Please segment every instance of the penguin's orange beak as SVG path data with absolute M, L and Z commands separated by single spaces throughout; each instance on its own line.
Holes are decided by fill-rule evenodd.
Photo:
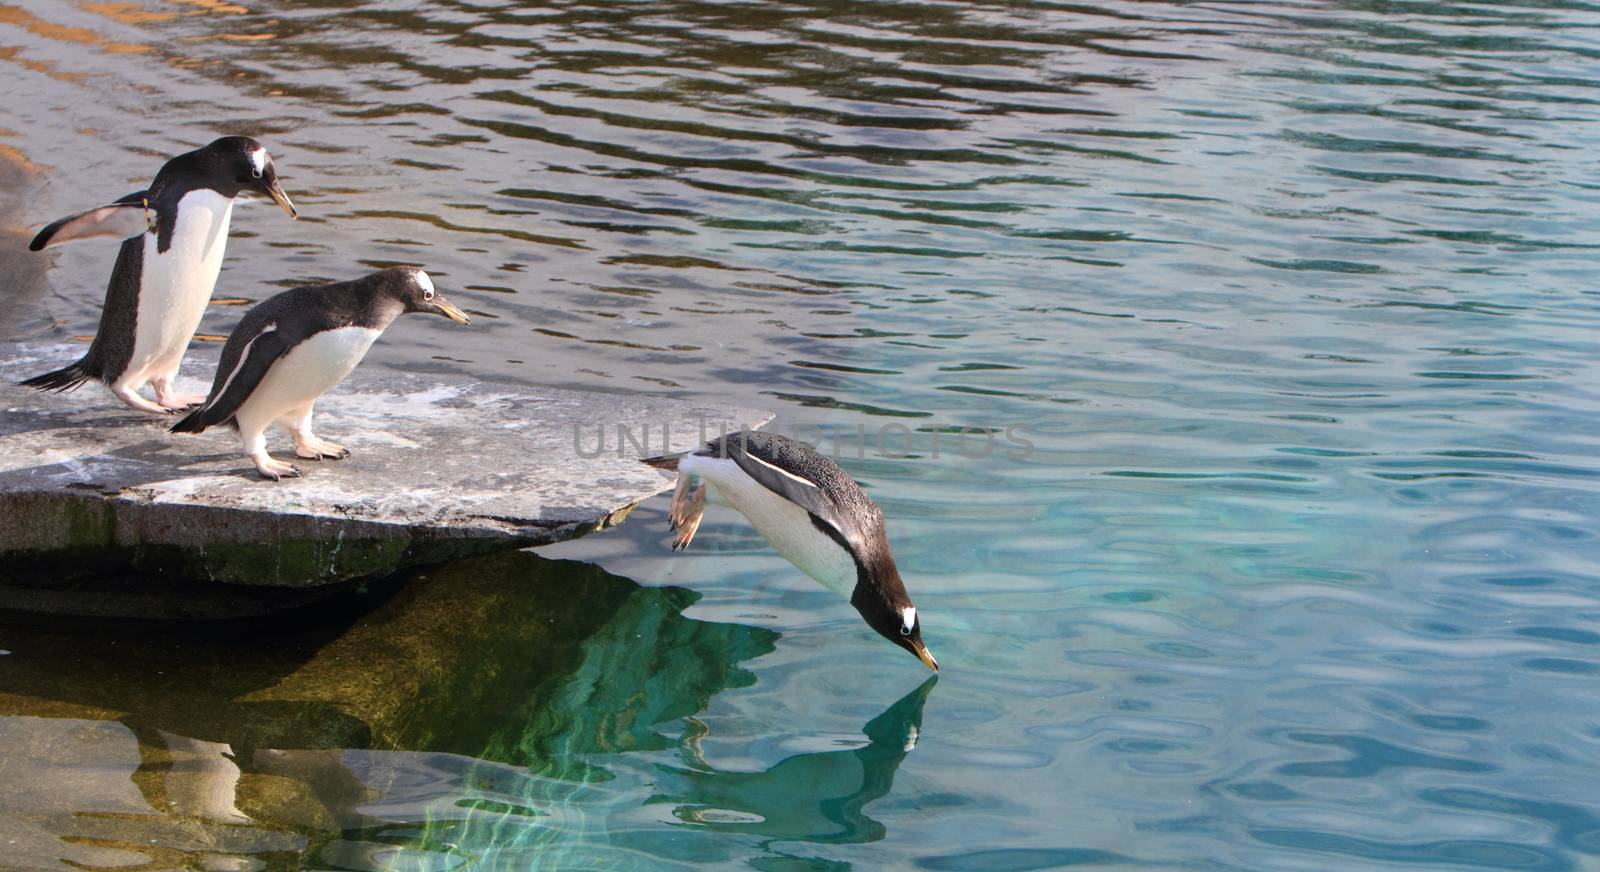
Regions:
M 462 310 L 453 304 L 443 299 L 442 295 L 433 299 L 433 303 L 441 314 L 460 324 L 470 324 L 470 317 Z
M 297 219 L 299 213 L 289 197 L 275 177 L 272 177 L 267 187 L 267 194 L 293 219 Z
M 931 670 L 936 673 L 940 670 L 937 662 L 925 645 L 924 646 L 919 639 L 915 644 L 913 651 L 920 660 Z

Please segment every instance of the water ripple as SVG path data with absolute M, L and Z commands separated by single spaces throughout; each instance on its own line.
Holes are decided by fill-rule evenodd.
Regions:
M 1047 868 L 1581 868 L 1596 856 L 1600 733 L 1591 692 L 1600 644 L 1597 467 L 1594 129 L 1600 118 L 1593 2 L 1301 2 L 735 3 L 225 2 L 60 4 L 0 2 L 0 63 L 13 87 L 0 144 L 0 186 L 23 178 L 12 223 L 34 227 L 145 177 L 156 160 L 226 128 L 264 136 L 306 217 L 293 225 L 241 208 L 220 293 L 236 301 L 379 264 L 422 263 L 479 317 L 470 338 L 430 323 L 398 324 L 365 364 L 775 408 L 780 428 L 833 435 L 843 463 L 877 498 L 945 676 L 930 693 L 851 610 L 780 564 L 757 535 L 714 509 L 690 553 L 663 558 L 661 506 L 647 502 L 623 528 L 562 547 L 642 580 L 694 588 L 694 614 L 780 641 L 742 648 L 736 677 L 701 688 L 714 646 L 664 672 L 694 687 L 620 687 L 644 638 L 675 619 L 669 610 L 599 634 L 567 668 L 559 708 L 593 729 L 569 734 L 550 777 L 490 765 L 506 748 L 399 748 L 387 770 L 360 748 L 305 759 L 305 771 L 355 773 L 380 794 L 348 828 L 311 815 L 281 822 L 341 868 L 549 867 L 1042 869 Z M 104 250 L 64 247 L 44 289 L 16 295 L 15 331 L 50 340 L 85 335 L 98 315 Z M 279 778 L 264 750 L 241 757 L 245 793 L 294 789 L 345 809 L 353 776 Z M 445 719 L 515 733 L 547 686 L 500 688 Z M 219 304 L 201 330 L 224 334 L 242 310 Z M 50 701 L 50 717 L 100 717 L 71 699 Z M 153 863 L 214 862 L 172 852 Z

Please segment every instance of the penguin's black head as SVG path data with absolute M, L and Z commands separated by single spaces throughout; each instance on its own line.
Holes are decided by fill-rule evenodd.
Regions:
M 858 573 L 858 580 L 850 602 L 873 629 L 888 640 L 911 653 L 936 673 L 940 667 L 922 640 L 919 618 L 885 544 L 882 555 L 866 561 Z
M 431 278 L 424 270 L 412 267 L 398 267 L 386 270 L 379 274 L 381 278 L 380 290 L 403 304 L 405 313 L 411 312 L 443 315 L 461 324 L 470 324 L 470 319 L 466 313 L 448 301 L 437 291 Z
M 211 174 L 224 177 L 234 191 L 222 191 L 234 195 L 241 191 L 252 191 L 268 197 L 278 204 L 292 218 L 297 218 L 297 210 L 279 182 L 272 159 L 265 148 L 254 138 L 239 136 L 229 136 L 217 139 L 197 152 Z

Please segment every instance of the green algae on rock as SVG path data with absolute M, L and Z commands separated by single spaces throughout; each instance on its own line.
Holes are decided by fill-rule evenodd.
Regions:
M 364 591 L 348 589 L 312 607 L 244 621 L 112 621 L 0 613 L 0 632 L 8 647 L 0 677 L 0 738 L 26 753 L 0 776 L 0 834 L 12 840 L 6 858 L 37 858 L 48 869 L 61 859 L 96 867 L 140 857 L 164 868 L 262 868 L 206 865 L 214 860 L 302 869 L 301 862 L 356 852 L 386 826 L 411 831 L 406 815 L 425 805 L 434 824 L 491 828 L 510 816 L 539 816 L 559 807 L 559 792 L 586 781 L 604 782 L 608 753 L 675 747 L 679 721 L 704 709 L 716 693 L 755 681 L 742 664 L 773 651 L 777 633 L 759 627 L 694 620 L 683 613 L 699 596 L 681 588 L 645 587 L 587 564 L 547 560 L 527 552 L 511 552 L 410 572 Z M 54 787 L 43 794 L 25 787 L 47 781 Z

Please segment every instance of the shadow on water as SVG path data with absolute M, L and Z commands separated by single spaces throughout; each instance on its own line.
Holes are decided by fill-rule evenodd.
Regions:
M 884 838 L 884 826 L 864 813 L 864 805 L 889 793 L 897 768 L 918 742 L 924 705 L 939 677 L 933 676 L 863 727 L 868 743 L 858 748 L 795 755 L 760 773 L 717 772 L 700 756 L 689 753 L 686 767 L 663 766 L 653 803 L 672 803 L 674 816 L 715 830 L 755 834 L 772 839 L 833 843 L 869 842 Z
M 701 622 L 682 615 L 698 595 L 678 588 L 644 588 L 594 567 L 517 553 L 424 571 L 400 585 L 254 621 L 172 624 L 53 622 L 19 614 L 0 617 L 0 743 L 13 750 L 0 772 L 0 836 L 9 868 L 105 868 L 150 862 L 161 868 L 258 868 L 248 857 L 293 869 L 305 857 L 348 868 L 382 868 L 385 852 L 367 844 L 375 835 L 403 843 L 423 821 L 501 819 L 539 797 L 612 778 L 587 758 L 672 746 L 653 726 L 698 713 L 715 693 L 754 682 L 739 663 L 772 651 L 775 632 L 741 625 Z M 360 846 L 344 837 L 353 829 L 369 833 Z
M 866 813 L 865 805 L 889 794 L 898 768 L 917 743 L 927 698 L 938 679 L 934 675 L 861 727 L 867 741 L 839 749 L 796 754 L 758 771 L 719 770 L 699 751 L 705 728 L 690 718 L 672 753 L 628 761 L 612 757 L 620 765 L 615 785 L 606 778 L 581 781 L 528 780 L 520 799 L 480 809 L 502 811 L 502 817 L 480 816 L 436 821 L 414 844 L 419 851 L 449 847 L 449 853 L 482 858 L 513 868 L 660 868 L 675 861 L 690 869 L 715 859 L 734 860 L 729 844 L 747 844 L 755 868 L 778 868 L 792 862 L 807 868 L 831 868 L 825 859 L 794 856 L 796 845 L 845 845 L 878 841 L 886 836 L 886 826 Z M 612 810 L 604 821 L 583 810 L 598 805 Z M 496 778 L 494 766 L 481 766 L 478 777 Z

